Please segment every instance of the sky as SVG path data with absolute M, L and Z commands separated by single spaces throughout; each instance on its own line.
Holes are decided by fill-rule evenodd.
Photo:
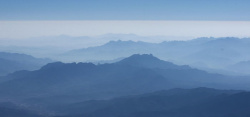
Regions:
M 16 39 L 29 38 L 43 36 L 55 36 L 66 35 L 74 37 L 87 36 L 98 36 L 103 35 L 108 33 L 123 34 L 135 34 L 141 36 L 157 36 L 155 35 L 163 36 L 186 37 L 191 37 L 195 38 L 200 37 L 250 37 L 250 21 L 157 21 L 153 20 L 149 21 L 137 20 L 126 21 L 118 20 L 99 20 L 91 21 L 93 20 L 85 21 L 73 21 L 69 20 L 67 21 L 0 21 L 0 37 L 3 39 L 9 38 L 10 39 Z
M 131 33 L 143 36 L 160 35 L 164 36 L 197 37 L 223 37 L 227 36 L 244 37 L 250 37 L 250 12 L 250 0 L 0 0 L 0 39 L 6 39 L 19 38 L 17 39 L 45 36 L 56 36 L 60 35 L 79 36 L 95 36 L 110 33 L 118 33 L 129 34 Z
M 236 21 L 249 21 L 250 19 L 249 10 L 250 12 L 250 0 L 0 0 L 0 20 L 197 20 Z

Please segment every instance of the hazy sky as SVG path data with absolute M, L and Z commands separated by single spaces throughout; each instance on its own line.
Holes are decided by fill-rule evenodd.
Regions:
M 39 49 L 43 52 L 32 51 L 34 50 L 29 48 L 25 50 L 15 48 L 16 46 L 53 47 L 56 49 L 71 49 L 77 47 L 86 47 L 99 45 L 107 42 L 111 40 L 116 40 L 123 36 L 125 36 L 124 40 L 155 42 L 159 42 L 167 40 L 184 40 L 199 37 L 250 37 L 250 0 L 0 0 L 0 48 L 4 51 L 27 53 L 41 57 L 49 52 L 53 52 L 51 48 L 49 48 L 50 51 Z M 99 35 L 108 34 L 106 33 L 135 34 L 139 36 L 118 35 L 119 37 L 112 37 L 99 38 Z M 89 38 L 81 37 L 77 36 L 98 36 Z M 60 36 L 58 35 L 65 35 L 72 36 L 74 37 Z M 169 38 L 159 38 L 162 36 L 166 36 Z M 151 37 L 139 37 L 141 36 L 153 36 Z M 154 37 L 159 34 L 161 36 Z M 51 37 L 43 37 L 45 36 L 53 36 Z
M 127 34 L 131 33 L 143 36 L 151 36 L 155 35 L 185 37 L 211 37 L 209 36 L 218 37 L 225 37 L 229 36 L 240 37 L 250 37 L 250 21 L 137 21 L 102 21 L 101 20 L 95 21 L 88 21 L 83 21 L 0 21 L 0 38 L 26 38 L 44 36 L 56 36 L 60 35 L 79 36 L 95 36 L 104 34 L 109 33 L 120 33 Z
M 0 0 L 0 38 L 25 38 L 43 36 L 67 35 L 72 36 L 92 36 L 101 35 L 107 33 L 132 33 L 143 36 L 154 35 L 173 36 L 177 36 L 181 37 L 185 36 L 192 37 L 207 37 L 211 36 L 216 37 L 232 36 L 239 37 L 250 37 L 250 6 L 250 0 Z

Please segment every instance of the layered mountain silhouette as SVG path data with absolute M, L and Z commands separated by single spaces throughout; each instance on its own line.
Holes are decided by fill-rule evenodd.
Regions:
M 3 100 L 11 100 L 29 104 L 33 106 L 40 106 L 36 108 L 45 107 L 51 107 L 51 109 L 58 108 L 58 104 L 65 104 L 94 99 L 109 99 L 120 96 L 139 94 L 165 89 L 176 88 L 209 87 L 228 89 L 249 89 L 249 83 L 250 81 L 248 77 L 232 77 L 216 74 L 212 74 L 196 69 L 191 68 L 188 66 L 179 66 L 169 62 L 163 61 L 151 55 L 142 55 L 136 54 L 115 63 L 95 65 L 91 63 L 62 63 L 60 62 L 50 63 L 35 71 L 20 71 L 1 78 L 6 80 L 0 84 L 0 91 L 1 93 L 0 98 Z
M 66 115 L 73 116 L 101 116 L 97 113 L 103 114 L 106 116 L 113 114 L 118 117 L 129 116 L 148 116 L 152 115 L 167 116 L 181 116 L 184 114 L 178 115 L 178 110 L 186 114 L 190 113 L 192 117 L 196 109 L 200 109 L 199 105 L 211 101 L 211 104 L 217 104 L 209 99 L 215 99 L 220 102 L 215 95 L 221 96 L 220 92 L 227 96 L 239 91 L 217 91 L 212 89 L 194 89 L 200 92 L 188 94 L 189 90 L 173 90 L 167 91 L 166 95 L 177 95 L 177 97 L 165 99 L 165 91 L 153 93 L 152 95 L 159 94 L 159 97 L 145 99 L 140 99 L 130 102 L 135 98 L 131 95 L 136 95 L 174 88 L 184 88 L 207 87 L 222 89 L 250 89 L 249 83 L 250 83 L 249 77 L 234 77 L 208 73 L 204 71 L 192 68 L 188 66 L 181 66 L 165 61 L 159 59 L 150 54 L 136 54 L 115 63 L 94 65 L 93 63 L 64 63 L 60 62 L 50 63 L 35 71 L 19 71 L 0 78 L 4 79 L 0 84 L 0 96 L 1 102 L 13 102 L 19 105 L 27 105 L 27 110 L 33 110 L 51 113 L 54 115 L 62 116 Z M 202 113 L 208 113 L 204 110 L 211 107 L 209 105 L 201 106 L 205 109 L 200 111 Z M 155 103 L 154 108 L 147 107 L 147 102 Z M 124 109 L 128 109 L 133 102 L 135 107 L 123 112 L 119 112 Z M 166 105 L 161 106 L 157 102 L 162 100 L 165 104 L 164 100 L 166 101 Z M 165 107 L 167 104 L 172 102 L 170 99 L 175 99 L 172 104 L 169 108 Z M 124 95 L 126 98 L 119 99 L 110 100 Z M 93 101 L 85 102 L 89 100 L 109 100 L 111 101 Z M 192 98 L 195 103 L 194 105 L 190 106 L 190 100 L 192 103 Z M 89 107 L 89 111 L 83 111 L 81 110 Z M 115 108 L 117 104 L 117 111 L 115 114 Z M 142 112 L 137 110 L 142 107 Z M 141 96 L 147 96 L 152 94 L 146 94 Z M 74 108 L 78 107 L 77 103 L 80 104 L 78 109 Z M 230 103 L 221 101 L 220 103 Z M 243 98 L 247 98 L 242 94 Z M 86 106 L 86 103 L 91 104 Z M 204 100 L 201 102 L 198 100 Z M 6 108 L 5 106 L 2 110 Z M 69 111 L 64 111 L 65 109 Z
M 122 57 L 126 57 L 133 54 L 149 54 L 151 53 L 156 56 L 164 60 L 171 61 L 177 64 L 183 64 L 190 65 L 197 68 L 202 69 L 209 71 L 214 71 L 208 69 L 221 69 L 225 71 L 230 71 L 228 72 L 222 72 L 224 73 L 233 74 L 232 71 L 243 74 L 248 74 L 248 72 L 242 71 L 238 71 L 234 69 L 227 69 L 227 67 L 242 61 L 250 60 L 250 56 L 248 51 L 250 48 L 250 38 L 245 38 L 241 39 L 232 37 L 227 37 L 223 38 L 200 38 L 192 40 L 186 41 L 170 41 L 159 43 L 154 43 L 127 41 L 111 41 L 101 46 L 79 49 L 70 51 L 62 55 L 63 59 L 67 61 L 71 60 L 75 61 L 94 60 L 94 61 L 101 60 L 111 60 Z
M 36 58 L 29 55 L 14 53 L 0 52 L 0 75 L 6 75 L 13 72 L 21 70 L 34 70 L 39 69 L 43 66 L 50 62 L 54 62 L 52 60 L 48 59 L 46 59 Z
M 158 64 L 163 63 L 170 66 L 164 66 L 173 69 L 180 69 L 183 67 L 175 65 L 171 63 L 162 61 L 156 58 L 151 55 L 134 55 L 121 61 L 116 63 L 110 64 L 95 65 L 91 63 L 63 63 L 59 62 L 47 64 L 39 70 L 35 71 L 22 71 L 11 74 L 3 78 L 7 78 L 11 80 L 5 82 L 0 85 L 0 90 L 6 93 L 6 95 L 10 95 L 17 98 L 21 93 L 24 98 L 31 97 L 35 95 L 41 95 L 41 92 L 47 92 L 43 96 L 60 95 L 72 95 L 72 93 L 75 95 L 90 95 L 91 98 L 96 97 L 100 98 L 111 97 L 122 95 L 142 93 L 166 88 L 170 88 L 170 84 L 167 81 L 165 77 L 153 70 L 158 66 L 154 65 L 153 67 L 151 62 Z M 186 65 L 182 68 L 186 70 Z M 8 87 L 11 85 L 13 87 Z

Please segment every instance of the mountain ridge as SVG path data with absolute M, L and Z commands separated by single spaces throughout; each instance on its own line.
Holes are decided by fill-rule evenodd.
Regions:
M 134 54 L 116 63 L 102 64 L 96 65 L 92 63 L 64 63 L 60 62 L 50 63 L 42 67 L 41 69 L 33 71 L 20 71 L 1 78 L 10 79 L 0 83 L 0 90 L 1 94 L 0 97 L 3 102 L 6 98 L 9 101 L 13 101 L 26 104 L 35 109 L 44 111 L 55 110 L 61 105 L 65 105 L 90 100 L 106 100 L 122 96 L 145 94 L 146 93 L 175 88 L 184 88 L 207 87 L 221 89 L 240 89 L 249 90 L 250 88 L 248 84 L 250 83 L 249 77 L 231 77 L 218 74 L 211 74 L 204 71 L 185 66 L 179 66 L 172 63 L 161 60 L 152 55 L 138 54 Z
M 103 45 L 95 47 L 85 48 L 80 49 L 67 52 L 61 56 L 68 60 L 83 61 L 88 61 L 92 60 L 96 61 L 101 60 L 112 60 L 118 58 L 125 57 L 129 56 L 133 54 L 152 54 L 157 57 L 163 60 L 170 61 L 176 64 L 181 65 L 188 65 L 192 67 L 216 73 L 222 73 L 228 75 L 232 74 L 234 70 L 228 69 L 226 68 L 231 65 L 241 61 L 250 60 L 250 57 L 248 53 L 250 43 L 249 38 L 237 38 L 233 37 L 213 38 L 207 38 L 203 37 L 205 38 L 201 38 L 185 41 L 166 41 L 159 43 L 136 42 L 132 41 L 111 41 Z M 238 75 L 239 74 L 245 75 L 247 72 L 239 71 Z M 227 72 L 220 72 L 222 71 L 229 71 Z M 209 70 L 213 68 L 215 70 Z
M 50 62 L 53 62 L 53 60 L 40 58 L 36 58 L 32 56 L 24 54 L 14 53 L 0 52 L 0 65 L 1 63 L 0 70 L 0 75 L 6 75 L 10 73 L 12 73 L 19 70 L 34 70 L 38 69 L 44 65 Z

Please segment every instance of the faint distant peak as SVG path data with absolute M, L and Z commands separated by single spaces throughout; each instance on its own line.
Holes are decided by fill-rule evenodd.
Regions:
M 0 56 L 5 56 L 14 57 L 18 56 L 22 57 L 26 57 L 35 58 L 33 57 L 32 56 L 20 53 L 14 53 L 4 52 L 0 52 Z
M 131 33 L 127 34 L 119 33 L 106 33 L 108 34 L 99 35 L 99 37 L 122 37 L 120 36 L 125 37 L 123 36 L 130 37 L 138 37 L 138 35 Z
M 148 44 L 153 44 L 151 43 L 141 41 L 137 41 L 127 40 L 128 41 L 119 40 L 115 41 L 114 40 L 110 41 L 104 45 L 109 46 L 136 46 Z
M 113 44 L 126 43 L 136 43 L 134 41 L 130 40 L 126 41 L 118 40 L 115 41 L 113 40 L 111 41 L 110 41 L 106 44 Z

